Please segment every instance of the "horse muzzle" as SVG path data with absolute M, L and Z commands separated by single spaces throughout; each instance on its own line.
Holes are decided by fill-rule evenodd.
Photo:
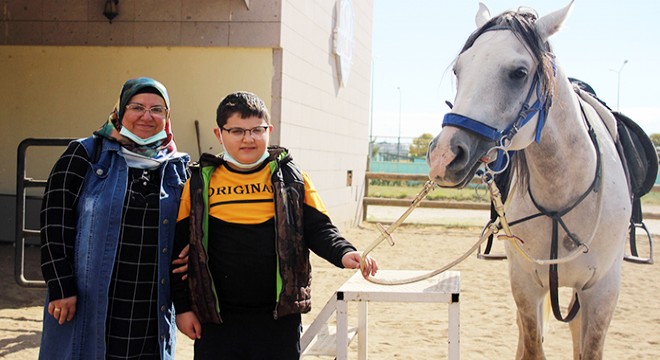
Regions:
M 462 188 L 471 182 L 477 169 L 482 165 L 482 161 L 487 152 L 492 147 L 493 142 L 464 130 L 453 126 L 446 126 L 436 138 L 430 143 L 427 155 L 427 162 L 430 168 L 429 177 L 441 187 L 450 188 Z

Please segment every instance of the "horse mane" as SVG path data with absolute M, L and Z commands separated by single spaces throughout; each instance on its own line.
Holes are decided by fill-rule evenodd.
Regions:
M 460 52 L 459 55 L 472 47 L 477 38 L 485 32 L 499 30 L 510 30 L 526 47 L 537 62 L 536 74 L 539 78 L 540 82 L 540 95 L 548 99 L 545 111 L 548 112 L 552 102 L 551 100 L 554 92 L 555 82 L 555 73 L 554 56 L 550 44 L 542 39 L 539 35 L 534 25 L 538 17 L 537 13 L 532 9 L 526 8 L 520 8 L 515 11 L 506 11 L 492 18 L 485 24 L 470 35 Z M 526 163 L 524 152 L 520 151 L 514 156 L 511 170 L 518 174 L 517 181 L 520 186 L 520 190 L 527 188 L 529 173 Z

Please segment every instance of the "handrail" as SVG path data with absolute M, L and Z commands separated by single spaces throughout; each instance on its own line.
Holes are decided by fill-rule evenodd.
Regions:
M 25 239 L 30 236 L 34 237 L 39 236 L 39 229 L 25 229 L 25 212 L 26 188 L 45 187 L 47 180 L 34 179 L 26 177 L 26 166 L 25 157 L 28 147 L 33 146 L 65 146 L 73 139 L 57 138 L 25 138 L 19 145 L 17 151 L 16 193 L 15 235 L 14 245 L 15 249 L 15 262 L 14 273 L 17 284 L 24 287 L 41 288 L 47 287 L 43 280 L 30 280 L 25 277 Z

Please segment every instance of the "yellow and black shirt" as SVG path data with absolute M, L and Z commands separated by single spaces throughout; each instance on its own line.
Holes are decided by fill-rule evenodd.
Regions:
M 282 261 L 277 249 L 275 218 L 276 214 L 272 180 L 272 171 L 267 160 L 263 165 L 253 171 L 243 172 L 232 169 L 223 164 L 213 169 L 208 180 L 208 236 L 204 247 L 208 255 L 208 269 L 212 279 L 221 313 L 257 313 L 272 314 L 276 305 L 278 293 L 277 287 L 278 257 Z M 342 267 L 341 256 L 356 249 L 341 236 L 338 230 L 331 222 L 326 209 L 308 176 L 303 171 L 304 191 L 303 220 L 305 246 L 338 267 Z M 182 194 L 176 232 L 174 253 L 187 244 L 190 238 L 189 219 L 191 208 L 190 182 L 187 182 Z M 178 313 L 190 310 L 190 300 L 187 287 L 177 283 L 177 278 L 173 277 L 173 299 Z

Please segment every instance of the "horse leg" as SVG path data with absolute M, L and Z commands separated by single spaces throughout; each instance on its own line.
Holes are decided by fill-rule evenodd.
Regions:
M 542 288 L 530 278 L 523 280 L 519 275 L 516 278 L 512 277 L 512 288 L 513 296 L 517 306 L 517 321 L 519 332 L 518 346 L 517 350 L 516 359 L 533 360 L 544 360 L 545 358 L 542 346 L 543 336 L 544 299 L 547 291 Z
M 583 312 L 581 308 L 571 322 L 568 323 L 571 333 L 572 337 L 573 351 L 573 360 L 580 360 L 581 346 L 581 332 L 582 316 Z M 568 307 L 570 309 L 575 301 L 575 294 L 573 294 L 571 302 Z
M 605 276 L 589 288 L 578 292 L 581 308 L 582 317 L 580 327 L 580 335 L 581 343 L 580 350 L 581 359 L 597 360 L 603 358 L 604 341 L 617 303 L 620 287 L 620 283 L 621 259 L 613 265 Z

